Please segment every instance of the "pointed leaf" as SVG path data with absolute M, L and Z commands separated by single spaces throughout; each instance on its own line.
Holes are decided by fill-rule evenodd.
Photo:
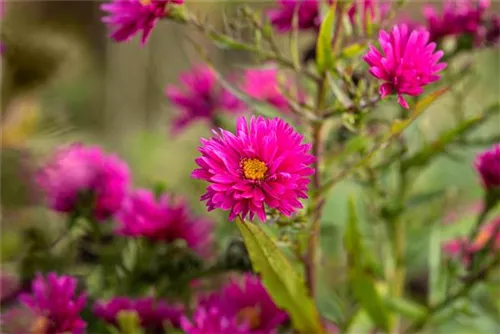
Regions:
M 350 197 L 348 211 L 349 214 L 344 239 L 345 246 L 347 253 L 349 265 L 348 274 L 351 287 L 356 298 L 378 328 L 388 330 L 389 324 L 386 307 L 383 303 L 376 288 L 375 280 L 371 273 L 372 271 L 366 264 L 366 257 L 358 224 L 359 223 L 356 211 L 354 198 Z
M 332 45 L 333 33 L 335 18 L 336 7 L 334 2 L 331 6 L 324 18 L 321 25 L 316 47 L 316 54 L 317 68 L 320 73 L 324 72 L 333 66 L 333 60 Z
M 310 297 L 307 290 L 302 276 L 295 270 L 282 252 L 268 235 L 257 225 L 249 223 L 245 223 L 238 217 L 235 222 L 243 237 L 251 259 L 255 271 L 261 273 L 263 283 L 272 298 L 279 307 L 287 311 L 290 315 L 293 323 L 293 327 L 300 332 L 307 333 L 324 333 L 321 323 L 318 311 L 314 302 Z

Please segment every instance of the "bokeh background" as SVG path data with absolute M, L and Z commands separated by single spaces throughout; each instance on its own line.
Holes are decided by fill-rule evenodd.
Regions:
M 1 67 L 1 208 L 2 212 L 1 253 L 4 271 L 10 270 L 9 264 L 24 247 L 21 230 L 27 226 L 44 226 L 56 236 L 63 225 L 60 218 L 44 208 L 32 180 L 33 171 L 49 152 L 58 146 L 76 141 L 98 144 L 129 162 L 135 186 L 153 187 L 160 182 L 169 189 L 190 199 L 194 210 L 203 213 L 205 209 L 198 199 L 205 185 L 190 179 L 199 138 L 211 134 L 204 124 L 196 124 L 175 138 L 169 132 L 169 119 L 176 113 L 163 94 L 165 86 L 176 82 L 180 73 L 203 61 L 192 43 L 197 44 L 224 74 L 252 63 L 251 58 L 245 53 L 218 49 L 197 33 L 169 22 L 161 22 L 146 45 L 141 47 L 138 40 L 118 44 L 107 38 L 107 29 L 101 21 L 100 1 L 8 1 L 1 24 L 1 39 L 6 45 Z M 417 276 L 419 268 L 425 266 L 429 230 L 420 227 L 444 221 L 443 214 L 455 214 L 454 220 L 468 220 L 471 208 L 481 195 L 479 183 L 471 165 L 474 155 L 486 146 L 480 144 L 468 149 L 456 146 L 423 170 L 416 181 L 415 194 L 446 196 L 446 206 L 437 201 L 434 209 L 411 208 L 419 227 L 409 232 L 413 234 L 409 257 Z M 406 135 L 421 138 L 423 132 L 428 141 L 455 124 L 454 113 L 473 116 L 500 99 L 500 58 L 497 48 L 474 52 L 473 75 L 434 105 Z M 341 245 L 338 232 L 345 220 L 348 195 L 356 197 L 364 223 L 369 224 L 372 217 L 364 204 L 365 195 L 357 185 L 347 181 L 334 188 L 327 203 L 324 217 L 322 239 L 324 255 L 332 256 Z M 223 14 L 231 15 L 241 1 L 187 1 L 190 10 L 209 18 L 214 26 L 221 27 Z M 476 132 L 477 138 L 500 136 L 500 118 L 497 117 Z M 226 215 L 216 211 L 212 216 L 220 221 L 218 229 L 220 243 L 224 245 L 228 236 L 235 232 L 231 224 L 223 224 Z M 404 15 L 419 18 L 421 3 L 416 1 L 406 7 Z M 464 228 L 466 223 L 442 225 L 443 233 L 451 235 Z M 249 1 L 245 4 L 258 8 L 270 7 L 273 2 Z M 300 42 L 305 47 L 310 46 L 315 36 L 305 35 Z M 335 261 L 326 261 L 324 269 L 326 273 L 335 271 Z M 320 300 L 322 309 L 328 309 L 328 299 Z M 384 103 L 378 109 L 389 109 L 394 103 Z M 493 3 L 492 11 L 499 12 L 500 3 Z M 332 284 L 339 276 L 331 275 Z M 284 39 L 282 45 L 285 51 L 287 43 Z

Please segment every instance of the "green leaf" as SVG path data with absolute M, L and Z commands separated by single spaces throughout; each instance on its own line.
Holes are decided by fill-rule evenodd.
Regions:
M 344 242 L 347 254 L 349 266 L 348 271 L 348 275 L 353 294 L 378 328 L 388 331 L 389 324 L 386 307 L 382 301 L 377 291 L 374 278 L 371 273 L 373 270 L 366 265 L 365 252 L 362 242 L 362 238 L 359 230 L 354 198 L 350 197 L 348 207 L 348 220 L 344 238 Z
M 331 6 L 321 24 L 316 47 L 316 54 L 317 68 L 320 73 L 327 71 L 329 68 L 333 67 L 333 56 L 331 43 L 332 43 L 335 18 L 336 7 L 335 2 Z
M 140 319 L 137 313 L 134 311 L 123 310 L 118 313 L 118 325 L 122 334 L 143 334 L 144 332 L 140 325 Z
M 434 305 L 444 298 L 445 288 L 444 284 L 446 283 L 443 276 L 445 273 L 442 266 L 441 259 L 441 229 L 442 227 L 440 223 L 435 222 L 432 227 L 430 233 L 428 262 L 429 270 L 429 284 L 428 301 L 429 305 Z
M 290 315 L 294 328 L 300 332 L 305 333 L 324 333 L 321 323 L 318 311 L 314 302 L 310 297 L 306 287 L 302 276 L 295 270 L 282 252 L 268 235 L 257 225 L 243 222 L 238 216 L 235 222 L 243 237 L 251 259 L 255 271 L 261 273 L 263 283 L 272 298 L 279 307 L 287 311 Z
M 450 89 L 448 87 L 444 87 L 428 95 L 419 101 L 414 107 L 410 117 L 404 120 L 395 120 L 391 126 L 391 130 L 389 136 L 389 137 L 393 137 L 395 135 L 399 134 L 411 124 L 415 120 L 434 102 L 445 93 Z
M 354 43 L 344 48 L 341 53 L 341 57 L 344 58 L 349 58 L 349 59 L 358 57 L 360 55 L 365 51 L 366 45 L 364 44 L 358 43 Z
M 389 298 L 385 300 L 385 301 L 388 308 L 404 316 L 409 319 L 416 320 L 421 318 L 425 316 L 427 312 L 425 307 L 414 302 L 410 301 L 406 299 L 396 298 Z

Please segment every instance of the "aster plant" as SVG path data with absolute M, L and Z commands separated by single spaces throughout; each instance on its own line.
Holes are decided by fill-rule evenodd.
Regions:
M 194 42 L 201 60 L 187 71 L 181 70 L 178 81 L 165 85 L 162 97 L 172 108 L 165 140 L 178 140 L 190 127 L 203 126 L 208 130 L 199 139 L 198 151 L 180 191 L 161 184 L 146 186 L 135 180 L 126 160 L 95 145 L 79 143 L 62 146 L 40 163 L 34 178 L 41 206 L 67 221 L 56 234 L 37 227 L 25 231 L 26 250 L 16 263 L 20 278 L 5 304 L 9 312 L 2 312 L 2 327 L 13 332 L 18 331 L 14 318 L 22 319 L 20 333 L 172 333 L 207 334 L 336 333 L 444 333 L 452 319 L 476 311 L 482 301 L 491 311 L 490 321 L 498 321 L 498 291 L 490 287 L 500 265 L 500 137 L 478 136 L 488 124 L 498 121 L 499 102 L 467 113 L 462 105 L 475 74 L 475 51 L 494 47 L 498 39 L 498 16 L 488 14 L 489 1 L 446 1 L 440 12 L 434 5 L 425 5 L 420 24 L 403 18 L 406 1 L 362 0 L 348 1 L 272 0 L 265 9 L 238 3 L 238 10 L 224 20 L 224 29 L 199 16 L 182 0 L 111 0 L 100 5 L 111 39 L 118 43 L 131 42 L 137 34 L 144 47 L 159 24 L 166 20 L 222 49 L 247 53 L 250 62 L 221 71 L 206 51 Z M 437 184 L 422 191 L 417 178 L 440 158 L 459 155 L 463 148 L 477 148 L 475 161 L 466 161 L 468 170 L 476 176 L 475 191 L 481 195 L 471 210 L 449 210 L 450 190 Z M 450 122 L 430 135 L 420 129 L 437 121 L 441 115 L 434 108 L 439 105 Z M 462 228 L 455 228 L 463 215 L 472 217 Z M 308 38 L 315 40 L 312 47 L 302 48 Z M 426 241 L 417 245 L 414 237 L 423 235 Z M 220 231 L 229 228 L 235 233 L 229 237 Z M 359 192 L 343 185 L 352 183 Z

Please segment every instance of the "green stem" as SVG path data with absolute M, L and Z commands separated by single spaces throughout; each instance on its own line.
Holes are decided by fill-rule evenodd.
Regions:
M 317 258 L 317 250 L 319 246 L 320 228 L 320 221 L 323 206 L 319 190 L 321 186 L 321 173 L 320 173 L 322 150 L 322 134 L 323 122 L 317 122 L 312 125 L 312 153 L 316 158 L 314 165 L 315 172 L 313 176 L 312 185 L 312 194 L 311 205 L 313 216 L 309 239 L 307 245 L 307 249 L 305 263 L 306 282 L 310 292 L 310 294 L 314 299 L 316 292 L 316 270 L 315 266 Z M 326 92 L 326 74 L 323 74 L 322 78 L 318 82 L 318 87 L 316 103 L 317 111 L 319 114 L 323 108 Z
M 421 331 L 431 319 L 434 315 L 450 306 L 455 302 L 463 298 L 468 296 L 471 291 L 475 288 L 478 283 L 486 279 L 490 271 L 495 268 L 500 264 L 500 256 L 497 256 L 490 264 L 485 267 L 481 270 L 465 278 L 464 283 L 461 288 L 436 305 L 429 308 L 425 316 L 411 324 L 405 331 L 406 334 L 412 333 L 416 333 Z

